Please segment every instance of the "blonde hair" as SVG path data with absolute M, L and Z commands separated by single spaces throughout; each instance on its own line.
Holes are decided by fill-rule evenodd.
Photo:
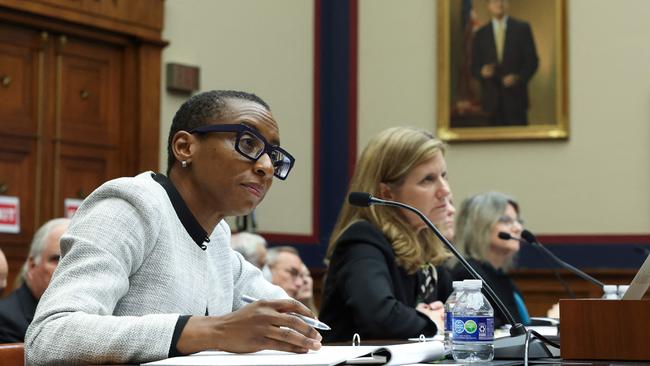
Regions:
M 424 130 L 406 127 L 395 127 L 383 131 L 370 140 L 359 158 L 348 192 L 360 191 L 379 196 L 380 184 L 398 185 L 402 184 L 407 175 L 417 166 L 431 159 L 439 152 L 444 153 L 447 145 Z M 397 264 L 406 269 L 410 273 L 414 273 L 420 266 L 430 263 L 441 264 L 450 255 L 431 231 L 427 230 L 415 231 L 396 208 L 381 206 L 373 206 L 366 208 L 352 206 L 346 201 L 344 203 L 331 236 L 327 252 L 327 261 L 331 257 L 340 236 L 352 223 L 365 219 L 379 229 L 391 243 L 396 256 Z
M 514 198 L 499 192 L 487 192 L 487 193 L 475 195 L 464 200 L 457 215 L 455 241 L 455 246 L 464 256 L 472 258 L 479 261 L 488 261 L 487 254 L 491 246 L 491 234 L 493 228 L 504 213 L 509 204 L 513 206 L 519 216 L 519 207 Z M 513 258 L 511 257 L 502 268 L 507 271 L 513 266 Z

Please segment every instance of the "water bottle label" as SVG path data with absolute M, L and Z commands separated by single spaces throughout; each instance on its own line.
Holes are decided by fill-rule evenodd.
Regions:
M 445 331 L 452 331 L 452 323 L 453 317 L 453 313 L 454 312 L 449 311 L 445 312 Z
M 472 316 L 468 317 L 458 316 L 453 317 L 453 337 L 454 341 L 494 341 L 494 318 L 486 316 Z

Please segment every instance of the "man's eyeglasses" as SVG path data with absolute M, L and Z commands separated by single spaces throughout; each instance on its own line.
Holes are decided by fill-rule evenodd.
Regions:
M 498 222 L 504 224 L 511 226 L 512 225 L 516 222 L 523 226 L 524 224 L 524 220 L 519 218 L 517 218 L 515 219 L 507 215 L 503 215 L 499 217 Z
M 189 133 L 193 133 L 202 134 L 214 132 L 237 132 L 235 146 L 235 150 L 245 157 L 253 161 L 257 161 L 263 154 L 268 153 L 274 168 L 274 176 L 284 181 L 293 167 L 295 160 L 292 155 L 278 146 L 268 143 L 264 137 L 258 132 L 252 128 L 243 124 L 215 124 L 211 125 L 206 125 L 198 127 L 189 131 Z

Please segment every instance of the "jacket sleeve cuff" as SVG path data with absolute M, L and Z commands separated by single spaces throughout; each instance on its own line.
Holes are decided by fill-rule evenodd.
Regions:
M 191 316 L 189 315 L 183 315 L 179 317 L 175 326 L 173 335 L 169 350 L 168 357 L 173 357 L 182 356 L 186 355 L 177 350 L 177 344 L 184 328 L 189 320 Z

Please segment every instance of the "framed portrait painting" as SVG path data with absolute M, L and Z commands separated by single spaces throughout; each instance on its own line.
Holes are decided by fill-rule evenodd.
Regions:
M 566 0 L 438 0 L 437 76 L 438 114 L 437 134 L 440 138 L 448 141 L 551 139 L 565 139 L 569 138 L 566 14 Z

